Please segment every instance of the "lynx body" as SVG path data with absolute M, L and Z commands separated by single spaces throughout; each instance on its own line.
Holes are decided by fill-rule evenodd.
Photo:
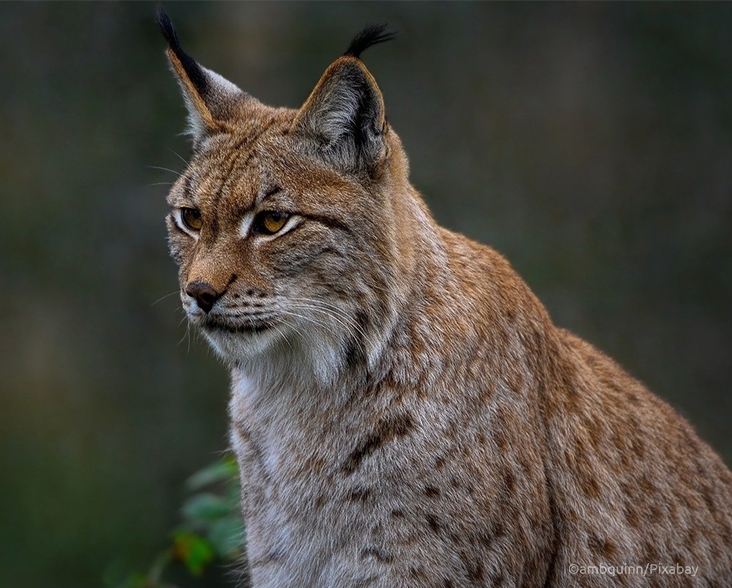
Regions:
M 169 245 L 180 270 L 181 298 L 191 323 L 197 326 L 232 371 L 231 438 L 240 466 L 251 581 L 254 588 L 390 588 L 682 586 L 727 587 L 732 581 L 732 474 L 680 416 L 592 346 L 554 325 L 542 305 L 504 259 L 493 250 L 438 226 L 408 179 L 408 162 L 398 137 L 386 122 L 381 92 L 359 57 L 363 49 L 386 38 L 380 29 L 367 29 L 327 70 L 300 110 L 269 108 L 185 55 L 166 15 L 159 19 L 169 43 L 168 55 L 188 105 L 195 155 L 170 192 Z M 573 566 L 643 566 L 649 564 L 696 566 L 696 574 L 617 575 L 584 573 Z

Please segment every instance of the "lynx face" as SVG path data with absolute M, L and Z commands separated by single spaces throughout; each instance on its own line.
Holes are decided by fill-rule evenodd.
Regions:
M 393 303 L 386 292 L 396 292 L 397 260 L 395 207 L 389 196 L 399 160 L 388 155 L 399 143 L 386 126 L 379 88 L 354 51 L 333 63 L 301 110 L 268 108 L 184 55 L 171 28 L 168 55 L 186 96 L 195 148 L 194 157 L 169 194 L 170 211 L 167 220 L 171 253 L 179 265 L 181 300 L 189 319 L 226 361 L 237 365 L 265 352 L 289 351 L 290 358 L 308 356 L 321 378 L 331 378 L 340 366 L 361 356 L 364 360 L 376 351 L 369 333 L 386 328 Z

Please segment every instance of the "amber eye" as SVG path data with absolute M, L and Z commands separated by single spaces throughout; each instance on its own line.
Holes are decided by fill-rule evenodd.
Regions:
M 181 218 L 184 224 L 190 229 L 194 231 L 200 231 L 202 224 L 202 219 L 200 211 L 196 209 L 192 208 L 181 208 Z
M 259 214 L 256 219 L 254 226 L 256 232 L 267 234 L 274 234 L 283 228 L 290 216 L 289 214 L 277 211 L 266 211 Z

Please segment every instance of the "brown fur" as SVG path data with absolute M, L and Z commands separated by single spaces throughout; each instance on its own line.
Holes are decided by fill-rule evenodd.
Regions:
M 300 110 L 268 108 L 229 84 L 220 91 L 213 76 L 201 94 L 172 50 L 171 63 L 187 95 L 196 149 L 194 159 L 170 192 L 169 243 L 180 270 L 181 297 L 192 324 L 197 325 L 232 370 L 231 437 L 240 465 L 252 584 L 257 587 L 471 587 L 729 586 L 732 578 L 732 474 L 684 420 L 601 352 L 551 322 L 548 313 L 506 261 L 493 250 L 438 226 L 409 182 L 407 159 L 396 133 L 386 125 L 382 98 L 375 81 L 359 59 L 344 56 L 332 64 Z M 698 565 L 697 575 L 572 575 L 570 565 Z M 294 213 L 296 227 L 270 237 L 241 228 L 264 209 Z M 209 285 L 220 296 L 208 314 L 185 291 L 195 280 Z M 204 223 L 199 234 L 185 229 L 176 215 L 182 206 L 199 210 Z

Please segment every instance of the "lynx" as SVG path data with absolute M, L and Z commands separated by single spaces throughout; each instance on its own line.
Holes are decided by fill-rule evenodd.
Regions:
M 194 156 L 169 193 L 168 240 L 179 271 L 181 300 L 188 317 L 231 370 L 231 442 L 240 466 L 249 573 L 254 588 L 581 587 L 722 587 L 732 585 L 732 474 L 685 420 L 594 347 L 553 324 L 546 310 L 505 260 L 492 249 L 438 226 L 409 180 L 408 161 L 397 134 L 387 122 L 381 91 L 360 57 L 365 48 L 391 38 L 383 27 L 367 27 L 327 69 L 300 109 L 270 108 L 186 55 L 166 14 L 158 20 L 168 44 L 167 55 L 187 105 Z

